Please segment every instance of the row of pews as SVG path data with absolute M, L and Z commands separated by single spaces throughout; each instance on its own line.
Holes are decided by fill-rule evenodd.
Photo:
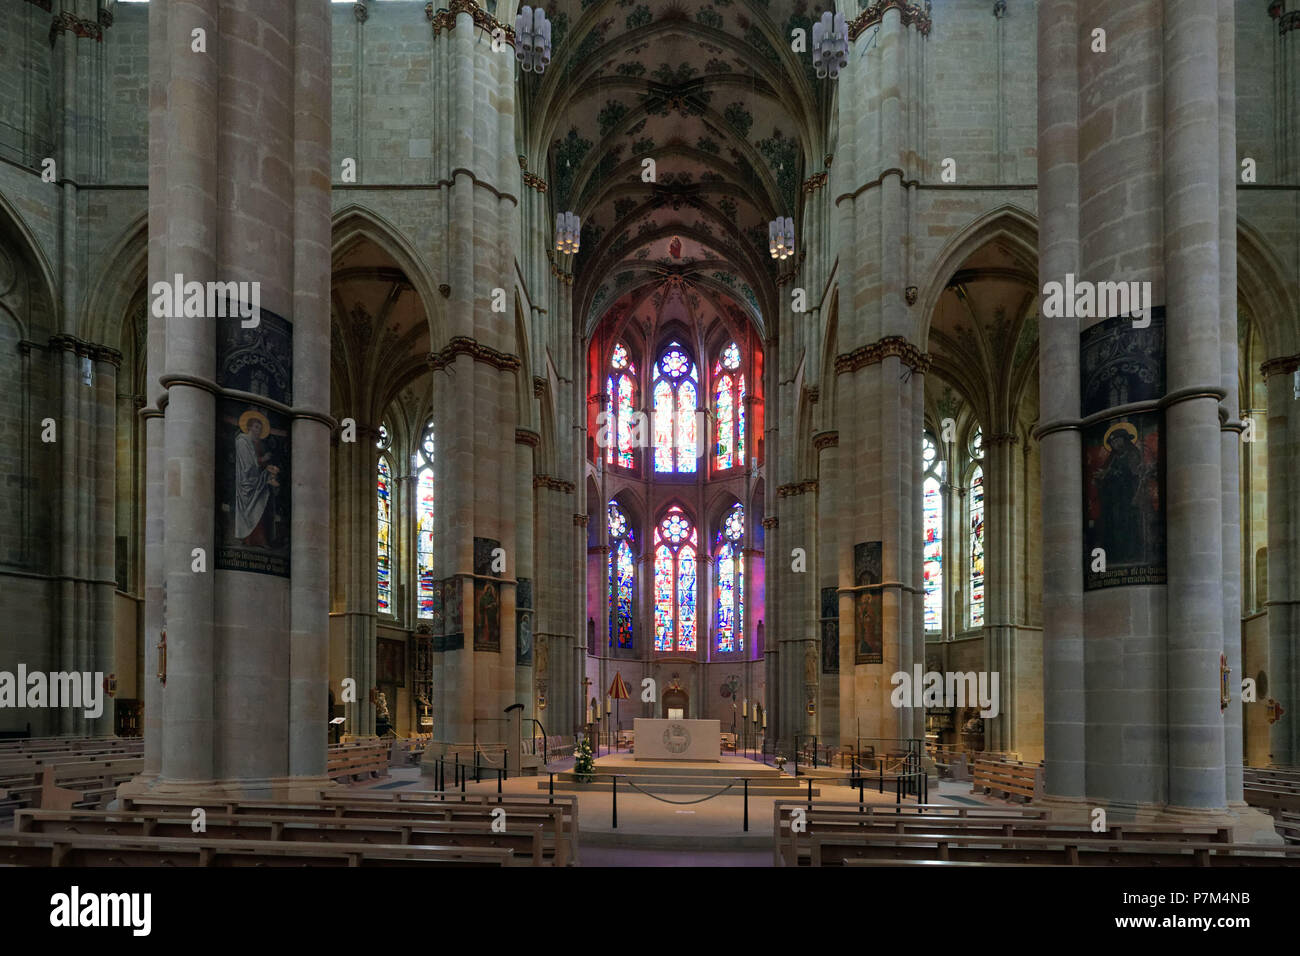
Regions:
M 1244 797 L 1248 805 L 1265 810 L 1272 815 L 1276 831 L 1289 843 L 1300 844 L 1300 768 L 1254 768 L 1246 767 L 1243 774 Z
M 1094 832 L 1088 824 L 1052 822 L 1044 810 L 1022 807 L 958 807 L 947 805 L 866 806 L 850 803 L 777 801 L 774 807 L 775 865 L 783 866 L 968 865 L 1162 866 L 1198 866 L 1203 867 L 1300 865 L 1300 847 L 1232 844 L 1230 828 L 1165 824 L 1111 824 L 1104 832 Z
M 32 807 L 93 808 L 113 799 L 117 787 L 143 771 L 143 739 L 139 738 L 50 737 L 0 740 L 0 820 L 8 819 L 19 810 Z
M 577 796 L 456 794 L 431 791 L 377 792 L 341 790 L 319 792 L 316 800 L 288 802 L 220 798 L 177 798 L 146 796 L 124 798 L 120 810 L 21 810 L 16 813 L 12 832 L 0 831 L 0 866 L 289 866 L 575 866 L 578 859 Z

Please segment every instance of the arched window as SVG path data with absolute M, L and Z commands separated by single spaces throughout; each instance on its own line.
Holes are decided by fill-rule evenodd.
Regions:
M 984 492 L 982 466 L 977 465 L 972 474 L 969 495 L 970 553 L 970 627 L 979 627 L 984 624 L 984 537 L 985 533 L 984 512 Z M 972 446 L 977 448 L 976 439 L 972 441 Z
M 608 574 L 610 610 L 609 625 L 609 647 L 629 648 L 633 646 L 634 571 L 635 565 L 633 553 L 634 531 L 626 515 L 615 500 L 608 504 L 609 570 Z
M 742 505 L 736 504 L 727 515 L 718 532 L 715 548 L 717 652 L 729 652 L 744 649 L 743 621 L 744 570 L 741 544 L 744 532 L 744 510 Z
M 418 617 L 432 619 L 434 608 L 433 522 L 434 518 L 434 480 L 433 465 L 434 445 L 433 424 L 430 420 L 426 425 L 414 458 L 416 477 L 416 537 L 417 595 Z
M 660 651 L 696 651 L 696 571 L 698 538 L 696 530 L 680 507 L 672 506 L 654 531 L 654 594 L 655 650 Z
M 696 367 L 679 343 L 672 341 L 655 365 L 653 390 L 654 410 L 653 422 L 655 471 L 661 473 L 692 473 L 696 472 L 699 440 L 696 427 L 697 389 L 698 378 Z
M 605 451 L 606 463 L 626 468 L 634 467 L 634 448 L 633 443 L 636 414 L 635 405 L 635 385 L 636 367 L 630 360 L 628 351 L 622 343 L 617 343 L 611 353 L 610 368 L 607 380 L 607 397 L 606 418 L 608 439 Z
M 381 613 L 392 613 L 392 569 L 391 565 L 392 547 L 391 535 L 392 523 L 392 475 L 387 456 L 381 455 L 378 462 L 376 488 L 377 506 L 377 610 Z
M 942 631 L 943 583 L 943 509 L 942 486 L 944 475 L 944 460 L 939 456 L 937 445 L 929 433 L 923 435 L 922 453 L 924 473 L 923 486 L 923 565 L 924 625 L 926 632 Z
M 745 378 L 740 371 L 741 357 L 738 345 L 732 341 L 723 351 L 714 368 L 714 412 L 716 437 L 714 466 L 716 470 L 724 470 L 743 466 L 745 459 Z

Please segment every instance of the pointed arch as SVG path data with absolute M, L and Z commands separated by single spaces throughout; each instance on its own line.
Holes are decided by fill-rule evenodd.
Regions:
M 1004 204 L 985 213 L 968 224 L 950 239 L 925 273 L 926 279 L 920 290 L 914 315 L 913 342 L 923 344 L 928 341 L 931 320 L 951 276 L 968 259 L 981 248 L 994 241 L 1004 242 L 1010 254 L 1036 276 L 1038 267 L 1038 234 L 1037 221 L 1030 212 L 1012 204 Z
M 358 239 L 368 239 L 390 256 L 404 272 L 418 295 L 427 317 L 431 345 L 435 346 L 447 340 L 447 323 L 444 308 L 433 277 L 425 267 L 425 259 L 401 230 L 378 214 L 357 204 L 351 204 L 337 211 L 332 218 L 331 256 L 334 261 Z

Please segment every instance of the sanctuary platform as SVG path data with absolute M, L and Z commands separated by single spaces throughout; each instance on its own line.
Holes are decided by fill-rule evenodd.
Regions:
M 571 770 L 556 774 L 556 790 L 608 792 L 614 785 L 609 775 L 617 774 L 620 792 L 638 790 L 644 793 L 700 795 L 724 791 L 730 785 L 729 794 L 741 795 L 744 789 L 743 778 L 749 778 L 749 796 L 800 796 L 808 793 L 807 780 L 782 773 L 772 766 L 740 756 L 722 755 L 719 760 L 697 761 L 636 759 L 633 754 L 617 753 L 596 759 L 593 781 L 581 782 Z M 539 780 L 539 789 L 546 790 L 549 781 Z M 814 784 L 813 797 L 820 794 Z

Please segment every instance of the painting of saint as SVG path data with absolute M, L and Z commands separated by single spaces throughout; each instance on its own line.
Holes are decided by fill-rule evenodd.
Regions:
M 882 542 L 875 541 L 856 544 L 854 548 L 855 589 L 854 600 L 855 664 L 881 663 L 883 659 L 883 635 L 882 594 L 879 586 L 882 581 Z
M 267 508 L 270 498 L 279 487 L 278 477 L 281 469 L 271 462 L 271 453 L 261 451 L 261 439 L 270 433 L 269 421 L 263 413 L 255 408 L 249 408 L 239 417 L 239 432 L 235 440 L 235 535 L 244 546 L 265 547 L 269 544 L 270 534 L 267 527 L 271 514 Z
M 1160 412 L 1150 411 L 1098 423 L 1084 430 L 1085 590 L 1111 586 L 1165 583 L 1165 549 L 1160 438 Z
M 287 417 L 268 408 L 224 397 L 218 401 L 216 478 L 218 545 L 215 563 L 218 568 L 288 576 L 290 547 L 289 425 Z
M 477 581 L 475 585 L 474 622 L 474 645 L 476 650 L 500 650 L 500 603 L 497 583 L 492 581 Z
M 518 610 L 517 615 L 516 644 L 516 663 L 522 665 L 531 665 L 533 656 L 532 631 L 532 610 Z

